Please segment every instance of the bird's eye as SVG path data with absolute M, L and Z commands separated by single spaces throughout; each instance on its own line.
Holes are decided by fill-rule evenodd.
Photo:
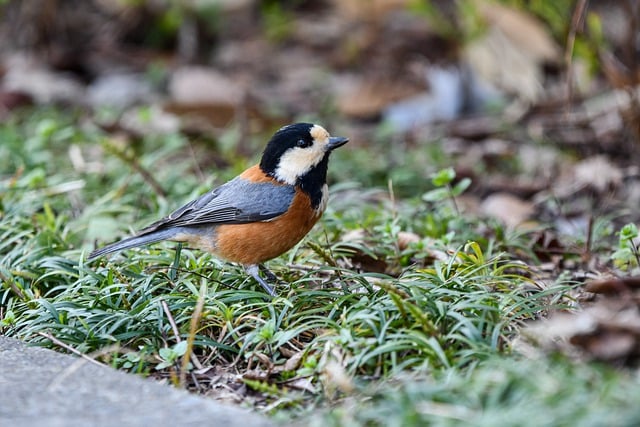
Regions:
M 299 139 L 296 144 L 298 148 L 299 147 L 301 148 L 305 148 L 311 145 L 310 144 L 308 141 L 307 141 L 303 139 Z

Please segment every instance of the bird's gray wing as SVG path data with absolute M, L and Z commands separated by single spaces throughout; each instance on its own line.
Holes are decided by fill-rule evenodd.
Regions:
M 295 190 L 293 186 L 268 183 L 255 183 L 238 177 L 190 202 L 175 211 L 166 217 L 141 230 L 140 235 L 169 227 L 208 225 L 217 224 L 236 224 L 270 220 L 286 212 L 293 201 Z

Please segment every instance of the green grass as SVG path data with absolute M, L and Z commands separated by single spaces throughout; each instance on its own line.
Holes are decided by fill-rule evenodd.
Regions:
M 259 406 L 283 419 L 333 404 L 334 410 L 317 416 L 321 425 L 420 425 L 423 422 L 449 424 L 461 421 L 481 425 L 505 424 L 499 420 L 512 419 L 524 425 L 549 410 L 562 426 L 578 405 L 593 401 L 594 409 L 579 408 L 585 424 L 598 424 L 608 404 L 624 410 L 618 414 L 620 421 L 634 414 L 619 390 L 637 390 L 635 382 L 623 374 L 551 358 L 539 362 L 513 357 L 511 345 L 523 323 L 541 317 L 551 308 L 564 305 L 570 284 L 561 282 L 540 287 L 532 280 L 532 271 L 512 254 L 526 253 L 527 236 L 512 235 L 497 225 L 458 214 L 449 199 L 425 202 L 421 191 L 393 203 L 348 180 L 344 166 L 363 153 L 338 152 L 331 168 L 338 168 L 341 184 L 333 185 L 333 197 L 321 222 L 299 246 L 268 264 L 281 280 L 277 286 L 278 297 L 271 299 L 240 267 L 224 263 L 204 253 L 165 243 L 126 252 L 88 264 L 84 260 L 96 240 L 103 244 L 129 234 L 212 187 L 223 182 L 252 162 L 235 156 L 232 149 L 221 155 L 215 144 L 196 147 L 182 135 L 152 136 L 122 142 L 91 124 L 91 118 L 43 109 L 17 116 L 0 127 L 0 332 L 35 344 L 86 353 L 121 370 L 170 378 L 177 384 L 187 362 L 253 375 L 244 380 L 266 402 Z M 214 161 L 188 154 L 193 148 L 215 154 L 215 162 L 229 165 L 199 181 L 197 170 L 208 171 Z M 361 181 L 362 167 L 350 178 L 384 188 L 388 176 L 378 177 L 379 170 Z M 424 176 L 425 165 L 407 165 L 404 176 Z M 414 233 L 419 237 L 408 244 L 399 244 L 402 231 Z M 151 189 L 150 178 L 161 184 L 166 197 Z M 307 392 L 291 386 L 297 380 L 307 381 Z M 357 265 L 377 265 L 373 272 Z M 567 402 L 554 399 L 556 390 Z
M 315 415 L 307 425 L 316 426 L 386 426 L 390 427 L 435 426 L 575 426 L 600 426 L 604 425 L 627 426 L 637 425 L 640 411 L 631 397 L 640 392 L 640 386 L 631 375 L 622 375 L 610 368 L 574 364 L 562 359 L 534 360 L 501 357 L 488 360 L 470 372 L 455 370 L 445 371 L 428 378 L 403 377 L 362 389 L 358 398 L 347 399 L 333 410 Z

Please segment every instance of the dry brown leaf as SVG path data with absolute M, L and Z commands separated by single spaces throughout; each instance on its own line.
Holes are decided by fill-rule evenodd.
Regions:
M 297 378 L 284 382 L 290 388 L 308 392 L 313 394 L 317 394 L 318 390 L 313 384 L 309 377 L 305 377 L 301 378 Z
M 232 80 L 226 76 L 210 68 L 190 66 L 177 69 L 172 75 L 169 82 L 169 94 L 174 103 L 191 105 L 195 104 L 230 105 L 235 106 L 241 103 L 245 94 L 242 88 Z
M 85 99 L 85 88 L 81 81 L 66 73 L 56 72 L 26 57 L 16 55 L 4 61 L 5 71 L 2 84 L 3 91 L 23 94 L 32 99 L 35 103 L 42 104 L 61 102 L 82 105 Z
M 118 124 L 125 132 L 135 135 L 163 135 L 177 133 L 181 127 L 181 122 L 177 116 L 163 109 L 156 105 L 151 105 L 147 110 L 148 114 L 142 118 L 137 108 L 130 109 L 122 113 Z
M 506 193 L 494 193 L 487 197 L 481 204 L 481 210 L 484 214 L 498 219 L 510 228 L 514 228 L 526 221 L 535 211 L 533 203 L 521 199 L 513 195 Z
M 623 172 L 604 155 L 599 155 L 588 158 L 576 164 L 573 171 L 575 184 L 579 187 L 588 187 L 599 192 L 603 192 L 617 187 L 621 185 L 623 177 Z
M 363 119 L 376 117 L 380 115 L 385 108 L 394 102 L 414 95 L 419 92 L 424 91 L 426 87 L 419 87 L 406 81 L 386 79 L 371 79 L 358 82 L 350 88 L 344 88 L 338 95 L 337 103 L 339 111 L 343 114 L 350 117 Z
M 464 57 L 479 81 L 528 101 L 536 101 L 542 93 L 542 69 L 539 63 L 524 51 L 497 28 L 492 28 L 483 36 L 478 38 L 466 46 L 464 52 Z
M 358 245 L 365 245 L 367 240 L 367 232 L 363 229 L 356 229 L 345 233 L 342 237 L 342 241 L 346 243 L 353 243 L 354 245 L 352 249 L 353 252 L 348 255 L 348 258 L 353 266 L 365 271 L 370 271 L 380 273 L 385 273 L 389 267 L 387 262 L 380 257 L 376 257 L 363 251 L 358 248 Z
M 545 230 L 532 233 L 530 242 L 528 246 L 533 250 L 536 256 L 543 264 L 538 266 L 553 270 L 559 267 L 559 263 L 562 259 L 561 255 L 566 253 L 567 249 L 559 240 L 556 232 L 549 230 Z
M 605 361 L 623 358 L 633 352 L 637 344 L 637 338 L 625 331 L 606 331 L 601 334 L 595 335 L 576 335 L 570 338 L 569 342 L 574 345 L 581 347 L 588 353 L 597 359 Z
M 12 110 L 21 107 L 33 104 L 33 98 L 28 94 L 24 92 L 18 91 L 4 90 L 0 89 L 0 111 Z
M 640 277 L 628 277 L 626 278 L 610 278 L 588 282 L 585 286 L 585 290 L 588 292 L 607 295 L 618 295 L 634 291 L 640 289 Z
M 299 351 L 295 353 L 286 360 L 284 364 L 275 365 L 272 370 L 272 374 L 278 374 L 287 371 L 295 371 L 299 367 L 302 360 L 305 354 L 305 350 Z
M 412 232 L 400 231 L 397 236 L 397 240 L 398 248 L 401 250 L 408 248 L 411 244 L 420 242 L 421 239 L 420 236 Z
M 600 51 L 600 58 L 603 72 L 614 88 L 626 88 L 635 86 L 640 79 L 640 70 L 637 69 L 633 70 L 621 62 L 613 53 L 605 51 Z
M 284 365 L 284 370 L 287 371 L 293 371 L 297 369 L 299 367 L 302 360 L 305 354 L 305 351 L 299 351 L 288 359 L 287 360 Z
M 344 393 L 350 393 L 355 389 L 351 378 L 341 364 L 334 360 L 330 360 L 325 365 L 323 371 L 323 377 L 325 384 L 325 388 L 332 389 L 337 389 Z
M 489 26 L 488 30 L 483 36 L 476 39 L 466 46 L 464 56 L 479 80 L 528 101 L 536 101 L 543 92 L 543 64 L 551 62 L 558 62 L 561 57 L 561 50 L 551 37 L 547 28 L 540 22 L 525 12 L 497 4 L 478 0 L 476 3 L 478 10 Z
M 466 140 L 482 140 L 498 133 L 504 125 L 501 119 L 492 116 L 484 115 L 473 117 L 467 117 L 458 119 L 447 124 L 450 137 L 457 137 Z
M 343 17 L 351 21 L 362 21 L 367 22 L 378 21 L 385 18 L 388 13 L 398 9 L 407 7 L 411 2 L 411 0 L 333 0 L 332 3 L 339 16 Z
M 260 381 L 264 381 L 268 380 L 271 375 L 271 371 L 267 371 L 260 369 L 252 369 L 244 372 L 241 376 L 244 379 L 255 380 Z
M 611 297 L 610 289 L 605 285 L 603 297 L 599 298 L 591 305 L 579 312 L 565 312 L 553 314 L 549 319 L 534 323 L 523 331 L 523 335 L 533 340 L 547 350 L 559 350 L 565 353 L 597 360 L 630 363 L 634 363 L 640 355 L 640 311 L 636 301 L 629 293 Z M 598 285 L 604 285 L 604 281 L 600 281 Z
M 480 13 L 484 18 L 488 24 L 497 28 L 523 52 L 537 62 L 555 62 L 560 60 L 561 56 L 561 50 L 551 36 L 548 28 L 537 19 L 523 10 L 512 8 L 493 2 L 478 0 L 476 4 Z

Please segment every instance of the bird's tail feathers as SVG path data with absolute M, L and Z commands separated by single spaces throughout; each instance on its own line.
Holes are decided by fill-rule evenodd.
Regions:
M 95 250 L 89 254 L 87 260 L 91 260 L 106 254 L 108 254 L 135 247 L 146 245 L 169 239 L 177 234 L 177 229 L 166 229 L 164 230 L 158 230 L 145 234 L 130 237 L 113 243 Z

